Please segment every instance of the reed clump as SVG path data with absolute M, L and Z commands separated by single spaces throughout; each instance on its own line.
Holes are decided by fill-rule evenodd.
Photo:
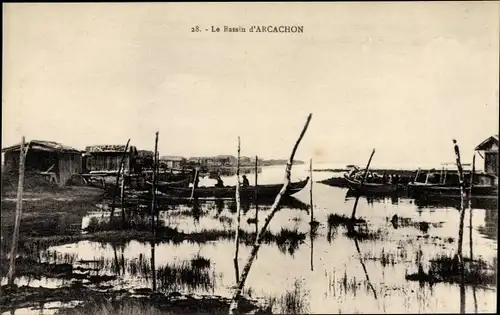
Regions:
M 412 281 L 426 282 L 432 284 L 442 282 L 459 284 L 463 283 L 469 285 L 496 285 L 497 281 L 495 268 L 491 266 L 485 261 L 480 259 L 476 260 L 464 259 L 463 279 L 460 270 L 458 256 L 450 257 L 443 255 L 429 261 L 430 265 L 427 273 L 420 264 L 418 273 L 408 274 L 406 275 L 406 279 Z
M 352 218 L 342 214 L 334 214 L 334 213 L 328 215 L 327 222 L 329 227 L 344 226 L 346 226 L 352 224 L 366 223 L 366 221 L 365 220 L 361 218 L 357 218 L 353 220 L 350 219 Z

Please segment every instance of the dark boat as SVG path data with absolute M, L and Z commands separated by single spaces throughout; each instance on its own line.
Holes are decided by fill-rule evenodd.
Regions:
M 363 194 L 388 194 L 395 193 L 404 189 L 404 186 L 399 184 L 377 183 L 364 182 L 362 186 L 360 181 L 350 177 L 347 174 L 343 176 L 347 182 L 348 187 L 356 192 Z
M 168 188 L 175 187 L 188 187 L 192 179 L 188 178 L 183 178 L 185 179 L 174 181 L 158 181 L 156 185 L 157 189 L 162 192 L 165 192 Z M 151 182 L 147 181 L 146 183 L 148 188 L 150 188 L 152 184 Z
M 334 187 L 348 188 L 349 187 L 347 181 L 344 177 L 333 177 L 320 181 L 319 182 L 319 183 Z
M 408 189 L 411 197 L 425 199 L 437 199 L 441 198 L 454 199 L 461 199 L 461 190 L 459 184 L 458 174 L 450 174 L 444 177 L 442 173 L 428 173 L 424 182 L 420 181 L 416 178 L 414 182 L 408 184 Z M 498 194 L 498 187 L 495 183 L 495 179 L 491 174 L 476 173 L 474 176 L 474 182 L 471 193 L 473 198 L 497 198 Z M 464 173 L 464 180 L 467 194 L 469 193 L 470 179 L 470 173 Z
M 459 186 L 454 186 L 435 184 L 414 183 L 410 183 L 409 186 L 410 193 L 412 197 L 416 198 L 437 199 L 435 198 L 461 199 L 461 190 Z M 472 188 L 472 198 L 497 198 L 498 194 L 498 187 L 491 185 L 474 185 Z M 466 193 L 468 194 L 469 189 L 466 187 Z
M 235 186 L 229 186 L 225 187 L 199 187 L 193 190 L 191 187 L 170 187 L 163 192 L 167 195 L 174 196 L 181 198 L 189 198 L 192 196 L 198 198 L 235 198 L 236 188 Z M 283 186 L 283 184 L 273 184 L 269 185 L 257 185 L 257 195 L 259 199 L 275 198 Z M 285 196 L 290 196 L 302 190 L 307 184 L 309 180 L 309 176 L 305 180 L 297 182 L 291 183 L 285 193 Z M 249 199 L 254 198 L 256 189 L 254 185 L 247 187 L 240 187 L 240 197 L 243 199 Z

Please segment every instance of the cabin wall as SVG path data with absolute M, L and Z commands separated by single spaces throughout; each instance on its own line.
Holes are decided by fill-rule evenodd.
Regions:
M 171 168 L 178 169 L 182 168 L 182 161 L 165 160 L 160 162 L 165 165 L 167 168 Z
M 75 174 L 81 174 L 82 170 L 82 162 L 80 154 L 68 153 L 60 153 L 59 156 L 59 186 L 63 186 L 67 184 L 68 180 Z
M 119 167 L 122 157 L 122 153 L 116 152 L 117 153 L 96 154 L 94 153 L 86 159 L 86 168 L 89 172 L 96 171 L 118 171 Z M 124 167 L 123 169 L 124 173 L 130 173 L 134 171 L 134 160 L 131 156 L 127 154 L 124 160 Z
M 48 170 L 52 166 L 51 172 L 58 172 L 58 156 L 56 152 L 44 151 L 28 151 L 26 157 L 25 164 L 25 168 L 26 172 L 34 171 L 37 172 L 43 172 Z M 19 157 L 20 151 L 11 151 L 5 153 L 5 171 L 9 172 L 14 171 L 18 171 L 19 167 L 20 155 Z
M 491 174 L 498 176 L 498 151 L 494 152 L 485 152 L 485 159 L 484 169 L 486 173 Z

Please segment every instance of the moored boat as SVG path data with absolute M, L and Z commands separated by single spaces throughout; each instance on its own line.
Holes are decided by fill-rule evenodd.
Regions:
M 364 182 L 363 184 L 358 180 L 351 177 L 346 174 L 344 177 L 346 181 L 349 188 L 354 191 L 363 194 L 386 194 L 395 193 L 399 191 L 404 190 L 404 186 L 399 184 L 383 183 L 378 183 Z
M 427 199 L 447 198 L 448 199 L 461 199 L 461 187 L 460 189 L 458 174 L 454 173 L 446 175 L 446 173 L 429 172 L 429 173 L 425 175 L 425 181 L 419 180 L 418 175 L 413 182 L 408 184 L 408 189 L 410 196 L 414 198 Z M 474 181 L 470 192 L 473 198 L 497 198 L 498 194 L 498 186 L 493 175 L 482 173 L 477 173 L 473 175 Z M 464 182 L 467 195 L 469 194 L 471 176 L 470 172 L 464 172 Z
M 175 187 L 188 187 L 191 181 L 191 179 L 189 178 L 185 178 L 181 180 L 171 181 L 158 181 L 156 184 L 157 189 L 162 192 L 166 191 L 168 188 Z M 152 186 L 152 183 L 149 181 L 146 182 L 148 188 Z
M 220 187 L 215 187 L 199 187 L 193 190 L 191 187 L 169 187 L 164 192 L 165 194 L 182 198 L 188 198 L 192 196 L 198 198 L 235 198 L 236 188 L 235 186 Z M 282 188 L 284 184 L 272 184 L 270 185 L 258 185 L 256 189 L 256 186 L 240 187 L 240 195 L 242 199 L 249 199 L 254 198 L 257 189 L 257 199 L 275 198 Z M 307 184 L 309 180 L 309 176 L 304 180 L 291 183 L 285 193 L 286 196 L 290 196 L 302 190 Z

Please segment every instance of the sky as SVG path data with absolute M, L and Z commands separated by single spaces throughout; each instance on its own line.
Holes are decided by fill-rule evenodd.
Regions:
M 159 131 L 159 150 L 161 155 L 201 156 L 237 153 L 237 137 L 241 136 L 241 155 L 287 159 L 309 113 L 314 115 L 295 158 L 326 162 L 352 164 L 365 163 L 374 147 L 373 165 L 436 165 L 454 160 L 452 139 L 457 139 L 465 162 L 472 160 L 474 147 L 486 138 L 498 133 L 499 81 L 500 4 L 495 2 L 462 2 L 366 3 L 214 3 L 28 4 L 3 4 L 3 55 L 2 148 L 17 143 L 21 138 L 57 141 L 81 149 L 93 144 L 125 144 L 128 138 L 139 149 L 154 150 L 154 132 Z M 205 32 L 212 27 L 263 25 L 302 25 L 305 33 L 217 33 Z M 190 32 L 197 24 L 204 32 Z

